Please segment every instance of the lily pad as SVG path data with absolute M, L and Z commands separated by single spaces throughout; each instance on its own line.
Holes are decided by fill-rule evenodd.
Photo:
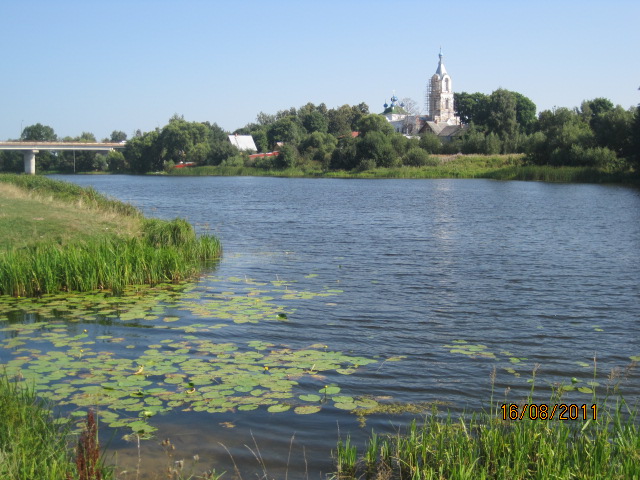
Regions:
M 269 406 L 267 410 L 272 413 L 278 413 L 286 411 L 290 409 L 291 407 L 290 405 L 282 404 L 277 404 Z
M 303 406 L 299 406 L 294 409 L 295 414 L 311 414 L 319 412 L 322 408 L 320 406 L 310 405 L 307 405 Z

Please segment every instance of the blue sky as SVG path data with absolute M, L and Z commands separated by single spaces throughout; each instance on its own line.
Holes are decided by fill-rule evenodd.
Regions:
M 0 3 L 0 43 L 2 54 L 0 82 L 0 141 L 18 137 L 22 127 L 40 122 L 53 128 L 59 136 L 75 136 L 89 130 L 100 140 L 118 129 L 130 135 L 137 129 L 147 131 L 164 126 L 175 112 L 192 121 L 211 121 L 230 131 L 254 121 L 260 111 L 270 113 L 311 102 L 331 107 L 366 102 L 372 112 L 379 112 L 394 90 L 400 98 L 410 97 L 422 106 L 426 81 L 436 70 L 440 46 L 455 91 L 490 93 L 499 87 L 517 91 L 532 99 L 539 111 L 557 106 L 576 107 L 584 100 L 603 96 L 627 108 L 640 102 L 640 2 L 636 0 L 475 1 L 437 2 L 430 0 L 322 0 L 272 0 L 227 2 L 196 0 L 5 0 Z

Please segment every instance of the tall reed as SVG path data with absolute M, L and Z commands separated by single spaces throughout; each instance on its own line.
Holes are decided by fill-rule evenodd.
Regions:
M 374 435 L 368 444 L 364 453 L 356 461 L 355 447 L 346 450 L 340 441 L 338 445 L 335 477 L 341 479 L 365 478 L 406 479 L 527 479 L 531 478 L 578 479 L 625 479 L 640 478 L 640 431 L 633 408 L 629 409 L 622 399 L 608 407 L 606 403 L 598 405 L 597 417 L 571 421 L 531 419 L 527 415 L 521 420 L 505 420 L 495 412 L 485 412 L 468 417 L 454 418 L 450 416 L 442 419 L 435 412 L 419 424 L 414 420 L 404 432 L 382 437 Z M 559 402 L 557 396 L 548 403 Z
M 68 480 L 72 478 L 94 480 L 111 478 L 111 473 L 94 454 L 91 460 L 92 477 L 82 476 L 78 468 L 79 462 L 77 457 L 74 462 L 69 421 L 65 419 L 56 417 L 52 413 L 49 405 L 38 398 L 32 389 L 12 381 L 5 374 L 0 374 L 0 478 L 10 480 L 34 479 L 43 480 Z M 91 432 L 85 432 L 84 442 L 79 445 L 94 445 L 94 452 L 97 448 L 97 432 L 94 428 Z
M 168 221 L 149 221 L 144 224 L 142 237 L 125 238 L 114 235 L 71 245 L 61 246 L 53 242 L 41 243 L 31 247 L 10 250 L 0 253 L 0 294 L 19 296 L 32 296 L 63 291 L 88 291 L 100 289 L 112 290 L 116 294 L 121 293 L 124 287 L 133 284 L 155 284 L 165 282 L 176 282 L 192 277 L 200 271 L 203 262 L 214 260 L 220 255 L 221 247 L 218 240 L 211 236 L 197 237 L 192 226 L 183 220 Z

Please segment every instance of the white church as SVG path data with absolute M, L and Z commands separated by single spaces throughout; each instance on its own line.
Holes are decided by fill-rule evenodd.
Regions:
M 439 137 L 444 141 L 449 141 L 454 137 L 463 133 L 465 126 L 461 124 L 460 118 L 455 115 L 454 104 L 454 95 L 451 77 L 447 72 L 443 62 L 442 50 L 440 51 L 438 67 L 435 73 L 428 82 L 425 97 L 425 107 L 426 113 L 421 115 L 411 115 L 406 112 L 402 103 L 398 103 L 397 95 L 392 96 L 390 104 L 385 103 L 383 114 L 392 125 L 396 131 L 409 136 L 427 132 L 431 132 Z

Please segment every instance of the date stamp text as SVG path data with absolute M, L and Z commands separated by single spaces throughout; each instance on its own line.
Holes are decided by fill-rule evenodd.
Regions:
M 502 420 L 521 420 L 525 419 L 536 420 L 592 420 L 597 420 L 597 405 L 580 404 L 533 404 L 501 404 Z

